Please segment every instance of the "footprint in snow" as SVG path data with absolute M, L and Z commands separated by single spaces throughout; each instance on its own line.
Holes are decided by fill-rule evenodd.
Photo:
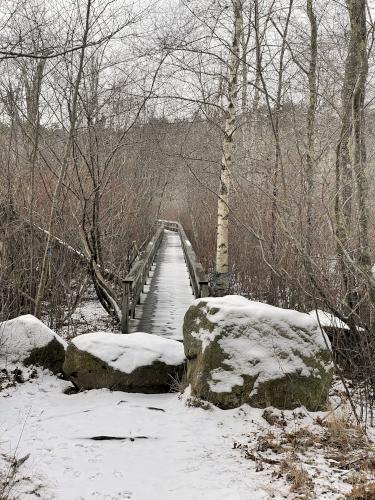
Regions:
M 122 500 L 120 499 L 130 500 L 134 498 L 133 493 L 128 491 L 124 491 L 114 494 L 104 494 L 97 491 L 91 493 L 91 498 L 96 498 L 102 500 Z
M 99 454 L 92 458 L 89 458 L 88 461 L 92 463 L 102 462 L 104 457 L 104 456 L 105 455 Z
M 120 478 L 124 477 L 122 472 L 118 471 L 114 471 L 113 473 L 114 477 L 119 478 Z
M 99 472 L 95 473 L 93 473 L 89 475 L 89 479 L 92 480 L 94 480 L 102 477 L 103 475 L 103 473 Z

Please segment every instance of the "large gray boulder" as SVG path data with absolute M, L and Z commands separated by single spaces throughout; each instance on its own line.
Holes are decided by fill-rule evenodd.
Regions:
M 173 384 L 183 377 L 185 357 L 182 343 L 177 341 L 141 332 L 124 335 L 98 332 L 77 336 L 68 346 L 63 370 L 66 376 L 80 389 L 92 389 L 105 388 L 130 392 L 153 393 L 168 392 Z
M 66 342 L 35 317 L 31 315 L 23 315 L 0 323 L 0 362 L 5 365 L 12 364 L 36 365 L 50 370 L 54 373 L 61 372 L 65 356 Z
M 332 377 L 331 352 L 327 347 L 317 322 L 312 316 L 291 310 L 281 309 L 265 304 L 248 300 L 239 296 L 227 296 L 222 298 L 208 298 L 196 300 L 186 313 L 184 323 L 184 344 L 187 361 L 187 380 L 191 387 L 192 395 L 208 401 L 224 409 L 235 408 L 245 403 L 257 407 L 273 406 L 282 409 L 292 409 L 302 405 L 311 411 L 325 408 Z

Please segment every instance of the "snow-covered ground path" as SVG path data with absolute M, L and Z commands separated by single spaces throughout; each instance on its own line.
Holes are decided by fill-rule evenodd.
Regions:
M 250 435 L 252 419 L 259 420 L 261 410 L 243 409 L 223 411 L 213 407 L 208 410 L 186 406 L 186 397 L 176 394 L 140 394 L 95 390 L 67 395 L 64 390 L 72 385 L 48 373 L 38 372 L 38 377 L 0 392 L 0 472 L 7 470 L 6 457 L 14 457 L 18 460 L 30 455 L 17 472 L 17 482 L 12 488 L 10 498 L 27 499 L 87 500 L 91 499 L 174 500 L 253 500 L 268 498 L 261 474 L 255 472 L 254 464 L 244 461 L 239 450 L 233 448 L 234 440 Z M 194 299 L 178 233 L 166 231 L 140 306 L 137 310 L 138 321 L 132 322 L 133 329 L 168 337 L 181 339 L 184 314 Z M 78 322 L 75 334 L 98 329 L 111 332 L 111 325 L 106 326 L 104 311 L 96 300 L 90 300 L 79 307 L 75 314 Z M 113 439 L 100 439 L 105 436 Z
M 175 232 L 165 230 L 162 242 L 156 257 L 149 281 L 141 300 L 141 304 L 136 310 L 137 321 L 132 321 L 131 330 L 144 332 L 176 339 L 182 339 L 182 328 L 184 315 L 194 298 L 190 284 L 188 271 L 184 259 L 183 251 L 179 235 Z
M 177 394 L 135 394 L 97 390 L 69 395 L 64 394 L 62 390 L 70 384 L 45 373 L 38 378 L 8 390 L 8 397 L 0 397 L 0 452 L 10 454 L 15 453 L 18 459 L 31 454 L 19 471 L 22 476 L 31 478 L 14 486 L 12 493 L 22 500 L 32 498 L 67 500 L 112 499 L 153 500 L 253 500 L 269 498 L 262 486 L 265 481 L 262 473 L 255 473 L 254 464 L 243 460 L 238 450 L 232 450 L 234 440 L 250 433 L 253 418 L 259 418 L 259 410 L 243 409 L 228 411 L 213 409 L 189 408 Z M 99 436 L 121 437 L 125 440 L 92 440 Z

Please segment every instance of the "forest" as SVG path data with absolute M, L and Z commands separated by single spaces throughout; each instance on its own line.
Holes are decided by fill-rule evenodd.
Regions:
M 86 0 L 3 0 L 0 7 L 0 318 L 0 348 L 1 324 L 30 313 L 67 340 L 80 333 L 76 314 L 90 298 L 112 332 L 120 332 L 123 313 L 123 283 L 162 221 L 178 221 L 207 278 L 210 301 L 236 295 L 258 303 L 315 315 L 332 345 L 334 373 L 356 425 L 372 428 L 375 397 L 375 251 L 375 140 L 375 30 L 373 2 L 364 0 Z M 374 498 L 361 492 L 358 496 L 313 496 L 310 489 L 304 498 Z M 214 492 L 212 498 L 256 499 L 241 493 L 220 497 Z M 133 498 L 160 499 L 149 492 Z M 325 324 L 321 311 L 337 322 Z M 186 494 L 186 500 L 203 497 Z

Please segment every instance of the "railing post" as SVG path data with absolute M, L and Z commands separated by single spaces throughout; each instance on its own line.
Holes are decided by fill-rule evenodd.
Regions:
M 121 334 L 125 334 L 129 333 L 129 309 L 130 287 L 130 282 L 124 279 L 122 283 L 123 287 L 122 300 L 122 305 L 121 309 L 122 313 L 121 324 Z

